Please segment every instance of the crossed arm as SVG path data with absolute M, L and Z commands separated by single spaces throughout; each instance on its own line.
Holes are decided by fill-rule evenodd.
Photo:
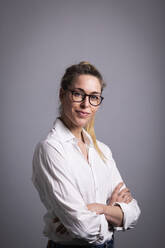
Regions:
M 112 194 L 107 205 L 105 204 L 96 203 L 92 203 L 87 205 L 88 210 L 95 212 L 97 213 L 95 214 L 104 214 L 106 218 L 110 225 L 115 226 L 122 226 L 123 224 L 123 214 L 122 210 L 119 205 L 115 204 L 117 202 L 123 202 L 127 204 L 131 202 L 133 198 L 132 197 L 130 192 L 128 188 L 121 189 L 123 185 L 123 182 L 122 182 L 117 185 Z M 62 234 L 66 232 L 68 232 L 67 231 L 63 224 L 61 224 L 57 227 L 56 231 Z M 54 223 L 59 222 L 59 220 L 57 217 L 54 219 Z

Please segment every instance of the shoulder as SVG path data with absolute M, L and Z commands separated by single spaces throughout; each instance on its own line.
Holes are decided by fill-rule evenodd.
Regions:
M 47 139 L 38 142 L 35 148 L 33 158 L 42 159 L 44 160 L 49 158 L 58 157 L 58 155 L 62 155 L 64 153 L 62 145 L 57 140 L 49 138 L 45 138 Z
M 54 173 L 55 170 L 62 170 L 66 172 L 66 157 L 64 152 L 60 145 L 60 144 L 56 143 L 58 144 L 52 146 L 47 140 L 42 140 L 44 141 L 41 141 L 37 144 L 34 152 L 32 161 L 33 169 L 34 172 L 39 173 L 42 171 L 42 172 L 47 173 L 47 169 L 49 172 L 50 173 Z

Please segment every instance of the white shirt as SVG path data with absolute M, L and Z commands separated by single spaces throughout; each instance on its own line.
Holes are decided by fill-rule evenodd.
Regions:
M 121 177 L 114 161 L 110 150 L 106 145 L 101 142 L 97 141 L 98 145 L 108 160 L 104 163 L 95 149 L 90 135 L 83 129 L 83 136 L 88 147 L 88 155 L 89 163 L 87 162 L 78 145 L 78 140 L 64 124 L 59 118 L 57 118 L 52 129 L 45 140 L 39 143 L 36 147 L 33 159 L 33 170 L 32 181 L 38 191 L 41 200 L 47 209 L 47 213 L 44 217 L 45 224 L 44 233 L 48 238 L 57 242 L 70 245 L 79 244 L 79 245 L 89 243 L 100 244 L 112 238 L 113 232 L 109 230 L 107 221 L 104 215 L 105 214 L 99 215 L 94 212 L 89 211 L 86 205 L 92 203 L 99 203 L 106 204 L 116 186 L 119 182 L 123 181 Z M 131 228 L 135 225 L 140 214 L 140 210 L 135 199 L 133 199 L 129 204 L 123 203 L 118 203 L 124 214 L 123 228 L 115 228 L 125 230 Z M 56 229 L 59 223 L 53 223 L 53 219 L 57 216 L 69 232 L 64 234 L 56 233 Z

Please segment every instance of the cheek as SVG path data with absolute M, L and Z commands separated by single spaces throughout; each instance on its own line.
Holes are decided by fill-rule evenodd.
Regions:
M 62 108 L 65 114 L 66 113 L 71 111 L 71 107 L 70 102 L 66 99 L 64 100 L 63 100 L 62 104 Z
M 77 107 L 76 103 L 71 102 L 69 99 L 67 99 L 64 104 L 63 106 L 65 107 L 63 108 L 65 113 L 67 114 L 67 112 L 70 116 L 74 114 L 74 112 Z
M 92 108 L 92 113 L 94 114 L 98 111 L 99 107 L 96 107 Z

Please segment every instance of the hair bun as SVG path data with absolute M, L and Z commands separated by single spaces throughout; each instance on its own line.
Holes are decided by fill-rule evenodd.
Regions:
M 90 65 L 91 67 L 91 64 L 87 61 L 82 61 L 78 64 L 81 65 Z

